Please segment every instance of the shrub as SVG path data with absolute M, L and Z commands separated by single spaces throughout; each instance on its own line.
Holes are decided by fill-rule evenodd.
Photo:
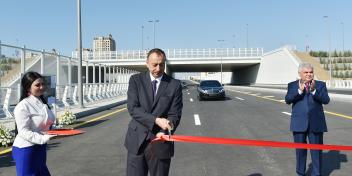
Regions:
M 0 125 L 0 146 L 7 147 L 9 146 L 14 142 L 15 134 L 8 129 L 4 126 Z

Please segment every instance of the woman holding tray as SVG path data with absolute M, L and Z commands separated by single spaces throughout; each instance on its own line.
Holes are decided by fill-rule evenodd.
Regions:
M 35 72 L 26 72 L 21 79 L 21 94 L 20 101 L 14 109 L 14 114 L 18 133 L 15 139 L 12 149 L 12 154 L 16 164 L 16 168 L 17 176 L 31 175 L 32 176 L 50 176 L 50 173 L 46 165 L 46 144 L 49 140 L 49 139 L 57 135 L 45 134 L 51 127 L 55 121 L 55 117 L 43 96 L 45 89 L 44 79 L 43 76 Z

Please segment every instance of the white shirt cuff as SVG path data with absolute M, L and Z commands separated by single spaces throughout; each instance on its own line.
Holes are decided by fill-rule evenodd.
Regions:
M 299 88 L 298 91 L 298 92 L 300 95 L 304 92 L 303 91 L 302 92 Z
M 314 94 L 312 95 L 315 95 L 316 91 L 316 89 L 310 93 Z

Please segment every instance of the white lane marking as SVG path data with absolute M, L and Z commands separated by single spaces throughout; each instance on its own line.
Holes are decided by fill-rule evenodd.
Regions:
M 199 120 L 199 115 L 198 114 L 194 114 L 195 125 L 201 125 L 200 118 Z
M 287 112 L 281 112 L 284 114 L 291 116 L 291 113 Z
M 190 102 L 193 102 L 193 100 L 194 99 L 190 98 Z
M 285 102 L 285 100 L 278 100 L 281 102 Z
M 263 96 L 263 98 L 271 98 L 275 96 L 273 96 Z
M 251 94 L 249 95 L 256 96 L 261 95 L 261 93 L 254 93 L 256 94 Z
M 244 99 L 239 97 L 235 97 L 236 99 L 241 100 L 243 101 Z
M 191 93 L 188 92 L 187 94 L 189 95 Z

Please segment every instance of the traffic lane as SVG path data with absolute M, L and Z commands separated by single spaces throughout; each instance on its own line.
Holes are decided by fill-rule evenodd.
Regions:
M 173 175 L 188 175 L 185 173 L 192 173 L 189 175 L 232 175 L 235 173 L 239 175 L 248 175 L 258 173 L 269 175 L 273 175 L 273 173 L 285 173 L 280 170 L 278 164 L 268 153 L 267 149 L 251 147 L 231 146 L 181 143 L 177 143 L 176 152 L 176 156 L 173 162 L 177 167 L 171 167 L 176 168 L 182 167 L 182 169 L 172 170 Z M 255 115 L 249 114 L 247 112 L 244 108 L 248 108 L 248 105 L 227 99 L 226 101 L 196 101 L 190 105 L 184 104 L 196 113 L 198 113 L 202 122 L 202 126 L 195 126 L 192 118 L 186 118 L 183 114 L 183 125 L 178 129 L 189 135 L 196 134 L 203 136 L 230 137 L 245 138 L 256 138 L 255 130 L 251 129 L 256 120 Z M 268 134 L 265 136 L 280 136 L 287 137 L 287 131 L 284 131 L 285 134 Z M 192 97 L 196 97 L 195 90 L 192 95 Z M 186 161 L 187 163 L 187 167 L 183 166 Z M 183 160 L 181 159 L 187 158 L 187 160 Z
M 339 134 L 343 134 L 341 135 L 344 136 L 348 135 L 348 133 L 352 132 L 350 127 L 351 119 L 345 118 L 337 115 L 333 115 L 329 113 L 325 113 L 328 127 L 329 131 L 334 133 L 330 133 L 326 134 L 329 136 L 332 135 L 331 139 L 332 138 L 333 138 Z M 267 94 L 264 95 L 260 92 L 253 92 L 249 93 L 251 94 L 234 92 L 237 96 L 241 96 L 247 99 L 255 101 L 258 101 L 258 103 L 268 103 L 272 102 L 274 104 L 281 104 L 284 112 L 288 112 L 291 113 L 291 105 L 287 105 L 283 102 L 276 101 L 281 99 L 276 99 L 275 97 L 267 98 L 261 98 Z M 346 112 L 349 108 L 351 104 L 352 103 L 345 103 L 333 102 L 333 100 L 331 105 L 329 104 L 324 107 L 325 111 L 334 112 L 338 114 L 343 114 L 343 112 L 337 110 L 341 110 Z M 338 140 L 330 142 L 346 142 L 345 138 L 340 138 L 337 139 L 342 139 L 342 141 Z M 261 95 L 256 96 L 252 94 L 258 94 L 261 93 Z M 331 109 L 335 110 L 337 111 L 331 111 Z M 272 101 L 273 98 L 275 101 Z M 270 104 L 267 105 L 270 106 Z M 347 143 L 348 144 L 351 142 Z
M 352 146 L 352 140 L 348 136 L 352 133 L 351 124 L 351 120 L 349 119 L 327 113 L 325 113 L 329 132 L 324 133 L 324 142 L 325 144 L 348 145 Z M 323 161 L 326 163 L 324 164 L 328 166 L 328 168 L 324 168 L 324 173 L 329 173 L 333 171 L 346 166 L 346 158 L 352 157 L 351 152 L 347 152 L 343 151 L 342 152 L 336 151 L 324 151 L 323 158 L 327 159 Z M 333 108 L 345 110 L 349 109 L 351 103 L 344 103 L 336 105 L 332 104 Z M 263 103 L 265 99 L 251 95 L 243 94 L 243 98 L 244 97 L 248 99 L 253 99 L 253 98 L 258 100 L 258 102 Z M 351 172 L 351 168 L 346 168 L 338 171 L 342 176 L 346 173 Z M 331 160 L 331 163 L 325 161 L 327 160 Z M 257 93 L 259 92 L 253 92 L 250 94 Z M 275 103 L 278 104 L 285 104 L 281 103 Z M 287 106 L 290 108 L 291 109 L 291 106 Z M 275 100 L 271 102 L 276 102 Z M 292 112 L 290 110 L 287 112 Z M 327 107 L 324 108 L 327 109 Z
M 259 130 L 257 124 L 262 124 L 259 126 L 263 126 L 261 120 L 259 123 L 247 121 L 244 121 L 240 124 L 244 124 L 245 128 L 242 128 L 241 132 L 246 133 L 247 130 L 251 133 L 258 131 L 261 133 L 254 133 L 255 135 L 251 134 L 257 138 L 265 137 L 266 140 L 269 137 L 274 137 L 271 139 L 275 139 L 279 138 L 280 141 L 285 141 L 287 136 L 290 142 L 292 135 L 288 128 L 289 124 L 289 116 L 284 114 L 276 115 L 270 115 L 270 113 L 267 115 L 263 115 L 262 119 L 268 119 L 265 117 L 272 117 L 276 120 L 272 124 L 268 126 L 263 129 Z M 281 150 L 285 151 L 283 152 L 292 151 L 283 156 L 291 156 L 288 158 L 283 158 L 278 160 L 281 162 L 275 162 L 280 164 L 279 165 L 285 161 L 291 161 L 286 165 L 291 165 L 293 168 L 287 170 L 291 171 L 294 170 L 292 162 L 294 159 L 293 150 L 281 149 L 265 149 L 263 153 L 263 150 L 258 152 L 258 155 L 267 159 L 263 159 L 270 163 L 274 163 L 268 165 L 276 165 L 274 161 L 271 156 L 280 158 L 284 154 L 282 154 Z M 255 102 L 254 105 L 247 104 L 243 105 L 246 107 L 251 106 L 253 110 L 254 108 L 256 113 L 262 114 L 263 113 L 262 109 L 266 112 L 274 112 L 275 108 L 271 109 L 266 108 L 271 105 L 279 106 L 278 109 L 282 107 L 286 107 L 286 110 L 291 110 L 290 106 L 280 103 L 274 103 L 271 101 L 262 101 L 266 99 L 263 99 L 258 102 L 258 98 L 253 96 L 249 96 L 245 99 L 252 99 L 251 102 Z M 330 163 L 325 164 L 330 166 L 326 170 L 325 168 L 324 173 L 328 173 L 337 168 L 333 165 L 342 165 L 336 157 L 340 156 L 345 156 L 345 154 L 333 151 L 324 152 L 324 158 L 332 159 L 333 157 L 336 162 Z M 218 116 L 211 115 L 211 112 L 224 112 L 218 109 L 216 110 L 211 109 L 211 107 L 225 107 L 221 104 L 216 106 L 213 104 L 209 107 L 202 107 L 197 109 L 207 109 L 206 115 L 209 114 L 214 117 L 220 121 L 224 119 L 219 119 L 219 115 L 216 113 L 214 114 Z M 277 125 L 277 120 L 278 119 L 274 118 L 279 116 L 281 116 L 288 119 L 284 125 Z M 274 129 L 270 129 L 273 127 L 285 130 L 284 137 L 280 140 L 281 135 L 277 135 Z M 202 121 L 202 125 L 209 124 L 215 124 L 218 122 L 210 122 L 210 123 Z M 256 119 L 255 113 L 249 117 L 244 119 Z M 254 129 L 246 130 L 246 127 L 250 127 L 254 125 Z M 266 131 L 267 128 L 270 131 L 274 131 L 274 134 L 271 134 Z M 260 108 L 257 104 L 265 105 L 265 108 Z M 339 173 L 345 173 L 347 169 L 337 172 Z M 226 122 L 225 125 L 220 125 L 226 128 L 226 124 L 231 124 L 230 122 Z M 245 113 L 252 112 L 250 109 L 245 111 Z M 213 118 L 208 118 L 204 117 L 201 119 L 215 119 Z M 223 130 L 221 133 L 224 134 L 224 131 L 230 131 L 228 130 Z M 228 94 L 230 99 L 232 98 L 231 94 Z M 200 117 L 203 117 L 202 113 L 200 113 Z M 238 109 L 243 109 L 243 107 L 239 107 Z M 215 101 L 218 105 L 220 102 Z M 203 169 L 203 173 L 204 172 L 208 171 Z M 292 174 L 292 172 L 289 172 L 288 175 Z M 248 126 L 246 124 L 254 124 Z M 234 129 L 238 129 L 238 127 L 234 127 Z M 233 108 L 233 106 L 230 106 L 230 109 Z M 236 113 L 230 113 L 231 115 Z M 208 132 L 212 130 L 206 130 Z M 270 167 L 273 168 L 278 168 L 276 167 Z M 212 100 L 208 102 L 213 102 Z M 250 134 L 246 136 L 251 136 Z M 208 151 L 204 153 L 209 153 Z M 287 168 L 286 166 L 282 168 Z M 245 114 L 241 116 L 245 116 Z M 278 171 L 275 172 L 278 173 Z
M 84 134 L 61 139 L 51 141 L 48 148 L 48 164 L 51 169 L 52 175 L 117 175 L 115 174 L 121 175 L 125 173 L 126 153 L 123 143 L 129 120 L 130 120 L 127 110 L 124 111 L 85 125 L 78 129 L 86 131 Z M 97 116 L 118 110 L 120 108 L 115 108 L 93 116 Z
M 326 111 L 327 111 L 332 114 L 337 113 L 341 115 L 337 117 L 347 118 L 341 116 L 348 116 L 346 117 L 352 120 L 352 112 L 350 108 L 348 108 L 352 106 L 352 102 L 351 102 L 347 99 L 335 98 L 332 96 L 330 96 L 330 101 L 328 105 L 324 105 L 325 112 Z M 252 94 L 252 95 L 256 94 L 260 97 L 266 97 L 267 99 L 271 99 L 281 101 L 284 103 L 284 100 L 286 93 L 285 91 L 277 91 L 271 90 L 273 91 L 265 90 L 258 90 L 246 89 L 242 87 L 237 88 L 231 87 L 227 89 L 239 92 L 245 94 Z

